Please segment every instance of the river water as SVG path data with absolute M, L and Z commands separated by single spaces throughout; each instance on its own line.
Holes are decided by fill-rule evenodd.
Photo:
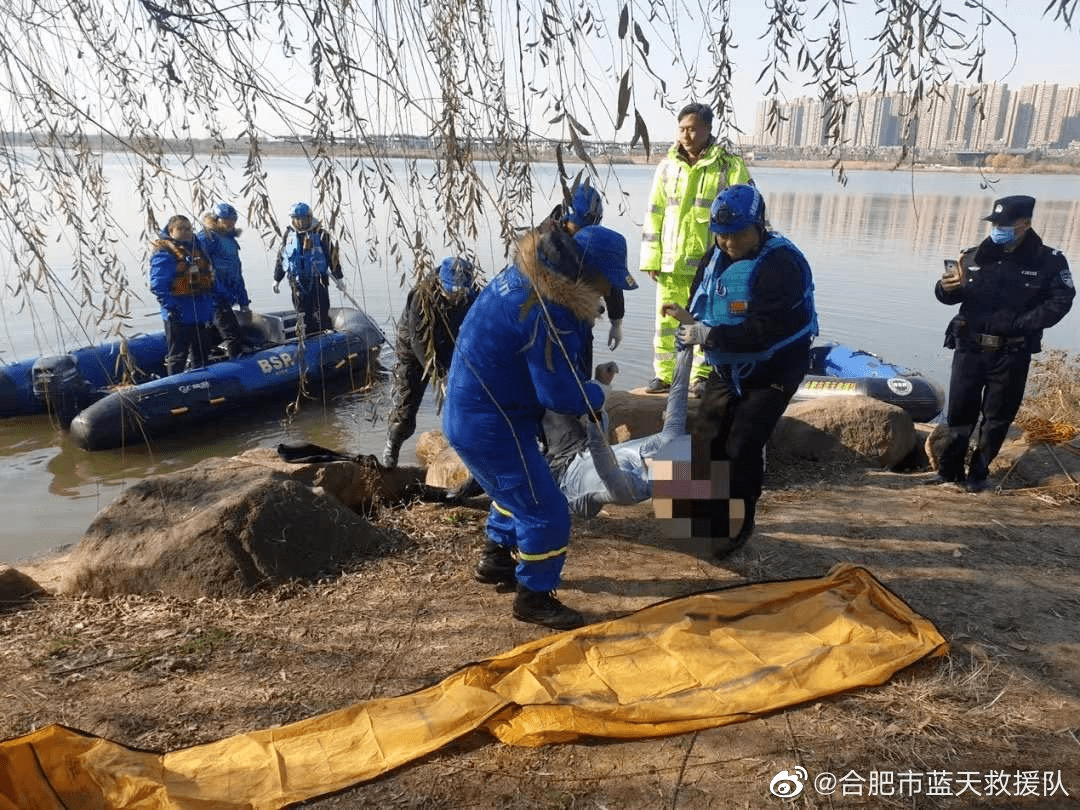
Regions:
M 918 370 L 945 385 L 951 353 L 942 348 L 943 328 L 953 313 L 934 299 L 932 289 L 944 259 L 979 240 L 988 232 L 982 220 L 995 197 L 1021 193 L 1036 196 L 1035 228 L 1047 243 L 1066 252 L 1075 271 L 1080 267 L 1080 210 L 1075 176 L 1005 174 L 987 186 L 985 177 L 963 172 L 852 170 L 844 187 L 827 170 L 779 168 L 757 163 L 751 170 L 765 197 L 771 226 L 789 236 L 807 255 L 813 268 L 822 338 L 842 341 Z M 43 416 L 0 420 L 0 500 L 5 518 L 0 524 L 0 561 L 15 561 L 64 544 L 77 542 L 97 511 L 115 499 L 124 487 L 151 474 L 180 470 L 206 458 L 228 456 L 253 447 L 272 447 L 282 441 L 310 441 L 349 453 L 380 452 L 384 438 L 390 386 L 384 381 L 369 391 L 338 396 L 327 406 L 311 403 L 289 421 L 278 408 L 262 409 L 254 416 L 226 420 L 189 435 L 155 441 L 153 445 L 90 453 L 77 448 Z M 639 290 L 628 293 L 623 345 L 609 355 L 604 322 L 597 329 L 596 362 L 612 357 L 622 369 L 616 387 L 635 388 L 651 378 L 651 342 L 655 286 L 642 276 Z M 631 267 L 636 267 L 640 228 L 654 167 L 619 165 L 604 173 L 600 182 L 607 201 L 605 223 L 629 237 Z M 19 311 L 11 301 L 0 301 L 0 361 L 11 362 L 80 346 L 35 309 Z M 393 322 L 404 303 L 405 291 L 398 286 L 400 271 L 353 251 L 346 263 L 348 289 L 392 340 Z M 287 308 L 288 295 L 272 293 L 272 254 L 250 231 L 241 237 L 246 283 L 256 311 Z M 266 161 L 275 208 L 284 212 L 311 187 L 310 170 L 302 160 L 274 157 Z M 1080 353 L 1080 316 L 1073 313 L 1046 334 L 1045 345 Z M 554 167 L 535 167 L 539 198 L 534 213 L 538 221 L 555 201 Z M 489 230 L 481 232 L 476 253 L 487 276 L 502 266 L 502 249 Z M 141 330 L 161 329 L 152 295 L 135 285 L 142 299 L 132 326 Z M 439 425 L 430 393 L 419 414 L 417 434 Z M 63 268 L 63 243 L 56 244 L 52 258 Z M 402 462 L 412 461 L 413 439 L 402 449 Z M 386 346 L 383 363 L 391 368 L 394 358 Z M 334 305 L 346 303 L 332 290 Z

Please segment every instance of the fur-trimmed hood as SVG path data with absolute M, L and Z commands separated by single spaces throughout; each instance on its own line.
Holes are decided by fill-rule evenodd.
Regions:
M 557 230 L 542 234 L 536 230 L 531 230 L 520 239 L 516 247 L 514 262 L 520 272 L 528 279 L 536 293 L 542 299 L 564 307 L 580 320 L 592 326 L 600 313 L 603 299 L 600 289 L 591 282 L 593 278 L 591 274 L 578 278 L 582 271 L 582 256 L 571 236 Z M 552 268 L 552 263 L 566 270 L 565 274 Z M 542 252 L 547 261 L 539 258 Z

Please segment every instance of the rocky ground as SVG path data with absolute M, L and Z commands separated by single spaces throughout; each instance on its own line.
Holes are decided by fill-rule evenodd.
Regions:
M 577 522 L 560 598 L 597 621 L 670 597 L 753 581 L 822 575 L 840 561 L 863 565 L 938 627 L 951 644 L 950 655 L 906 669 L 887 684 L 694 735 L 632 742 L 588 742 L 529 749 L 506 747 L 479 732 L 368 784 L 308 803 L 312 807 L 712 808 L 717 807 L 1072 807 L 1080 796 L 1080 518 L 1075 485 L 1033 486 L 1012 462 L 1037 455 L 1021 443 L 1009 448 L 995 472 L 1004 489 L 976 495 L 925 484 L 930 474 L 772 463 L 756 535 L 746 548 L 719 564 L 659 532 L 648 505 L 608 509 L 595 519 Z M 311 584 L 290 584 L 240 599 L 183 599 L 156 596 L 52 597 L 0 615 L 0 734 L 9 738 L 49 723 L 62 723 L 142 749 L 170 750 L 305 718 L 373 697 L 397 695 L 432 684 L 463 664 L 485 658 L 550 632 L 510 618 L 511 597 L 474 582 L 469 572 L 481 545 L 485 502 L 450 508 L 425 504 L 379 511 L 376 521 L 389 539 L 338 577 Z M 777 773 L 800 767 L 810 780 L 800 797 L 782 802 L 768 791 Z M 811 781 L 825 771 L 846 779 L 830 793 Z M 24 568 L 45 584 L 55 583 L 59 567 Z M 1059 447 L 1053 458 L 1071 464 L 1075 453 Z

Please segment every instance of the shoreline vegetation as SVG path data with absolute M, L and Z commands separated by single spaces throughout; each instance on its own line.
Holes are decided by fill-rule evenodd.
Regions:
M 910 154 L 902 157 L 898 149 L 885 149 L 875 152 L 861 148 L 829 154 L 822 148 L 807 154 L 765 149 L 750 144 L 730 147 L 752 165 L 792 168 L 864 170 L 943 171 L 1050 174 L 1080 174 L 1080 150 L 1070 150 L 1050 156 L 1041 152 L 987 154 L 977 163 L 955 153 L 937 153 L 913 159 Z M 312 157 L 320 153 L 343 158 L 388 158 L 418 160 L 435 160 L 441 151 L 425 136 L 374 136 L 366 141 L 347 139 L 326 143 L 300 137 L 276 138 L 257 141 L 259 152 L 265 156 Z M 518 157 L 533 162 L 561 162 L 577 165 L 590 161 L 614 164 L 654 165 L 662 161 L 672 142 L 653 142 L 647 154 L 643 146 L 611 142 L 581 142 L 585 154 L 540 140 L 526 144 L 514 143 L 521 153 Z M 106 152 L 134 151 L 150 155 L 247 155 L 250 143 L 245 140 L 224 141 L 212 139 L 123 141 L 102 136 L 79 143 L 66 144 L 71 148 L 88 148 Z M 479 140 L 465 146 L 465 154 L 476 160 L 494 161 L 505 155 L 506 146 L 485 140 Z M 15 147 L 54 146 L 58 139 L 45 133 L 3 133 L 2 140 Z

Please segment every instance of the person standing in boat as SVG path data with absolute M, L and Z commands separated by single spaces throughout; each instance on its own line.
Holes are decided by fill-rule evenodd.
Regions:
M 682 324 L 676 334 L 677 347 L 701 345 L 709 370 L 698 414 L 698 424 L 706 426 L 694 434 L 693 458 L 730 462 L 730 503 L 743 502 L 744 510 L 740 529 L 729 537 L 729 523 L 723 519 L 728 505 L 706 500 L 692 502 L 697 524 L 709 524 L 713 557 L 720 560 L 745 544 L 754 530 L 756 506 L 763 487 L 765 445 L 808 369 L 810 344 L 818 332 L 811 268 L 803 254 L 791 241 L 767 228 L 764 198 L 755 186 L 739 183 L 721 191 L 711 205 L 709 226 L 715 241 L 704 256 L 690 285 L 687 312 L 678 307 L 668 308 Z
M 441 410 L 445 382 L 461 325 L 479 291 L 475 282 L 473 264 L 466 259 L 446 257 L 434 271 L 423 276 L 408 294 L 404 309 L 397 324 L 395 350 L 397 359 L 393 381 L 393 409 L 388 421 L 388 434 L 381 462 L 388 470 L 396 467 L 401 446 L 415 431 L 417 414 L 429 382 L 434 381 L 438 389 L 438 403 Z
M 238 216 L 235 208 L 227 202 L 219 202 L 203 219 L 203 228 L 197 236 L 200 245 L 212 264 L 215 280 L 213 293 L 215 300 L 214 322 L 223 341 L 230 359 L 240 356 L 245 348 L 240 321 L 250 322 L 250 301 L 242 274 L 238 238 L 240 231 L 236 226 Z M 239 318 L 232 307 L 239 305 Z
M 962 484 L 973 493 L 987 488 L 990 464 L 996 456 L 1023 399 L 1031 355 L 1040 351 L 1043 331 L 1059 322 L 1070 309 L 1076 292 L 1067 261 L 1062 253 L 1045 245 L 1031 226 L 1035 199 L 1023 194 L 996 199 L 991 214 L 983 218 L 991 224 L 991 234 L 975 247 L 962 251 L 955 271 L 944 276 L 935 284 L 935 297 L 946 305 L 961 305 L 958 313 L 948 325 L 944 346 L 954 350 L 946 411 L 947 434 L 939 452 L 937 482 Z M 978 433 L 973 451 L 967 459 L 970 439 L 978 424 Z
M 654 344 L 654 378 L 645 386 L 648 393 L 666 392 L 671 384 L 676 355 L 675 338 L 678 322 L 661 311 L 663 303 L 685 301 L 698 264 L 712 242 L 709 230 L 709 207 L 719 192 L 731 185 L 751 182 L 747 166 L 741 158 L 728 152 L 711 134 L 713 111 L 706 105 L 692 102 L 679 111 L 677 140 L 656 170 L 642 229 L 639 266 L 657 284 Z M 698 351 L 691 394 L 700 395 L 702 379 L 709 374 Z
M 274 293 L 280 292 L 280 281 L 288 276 L 294 306 L 298 314 L 297 334 L 312 335 L 332 328 L 328 287 L 330 280 L 344 293 L 345 285 L 337 247 L 327 232 L 313 215 L 311 207 L 304 201 L 293 205 L 290 213 L 291 223 L 285 232 L 274 270 Z
M 210 328 L 214 317 L 213 274 L 210 261 L 196 240 L 190 219 L 182 215 L 173 215 L 162 230 L 159 238 L 153 242 L 149 273 L 150 287 L 159 303 L 166 336 L 165 371 L 170 375 L 183 371 L 189 364 L 193 369 L 204 366 L 213 341 Z
M 585 623 L 582 614 L 558 601 L 553 592 L 559 583 L 570 536 L 571 522 L 566 498 L 561 492 L 536 441 L 544 409 L 581 416 L 587 414 L 597 419 L 604 397 L 599 384 L 585 380 L 581 370 L 582 349 L 598 313 L 601 299 L 611 285 L 634 286 L 626 266 L 626 239 L 610 229 L 594 225 L 583 228 L 573 236 L 577 254 L 558 253 L 560 260 L 552 263 L 550 237 L 532 229 L 519 240 L 514 261 L 483 289 L 463 322 L 449 373 L 443 419 L 444 435 L 492 502 L 485 529 L 489 541 L 473 573 L 479 582 L 517 588 L 512 610 L 516 619 L 558 629 L 578 627 Z

